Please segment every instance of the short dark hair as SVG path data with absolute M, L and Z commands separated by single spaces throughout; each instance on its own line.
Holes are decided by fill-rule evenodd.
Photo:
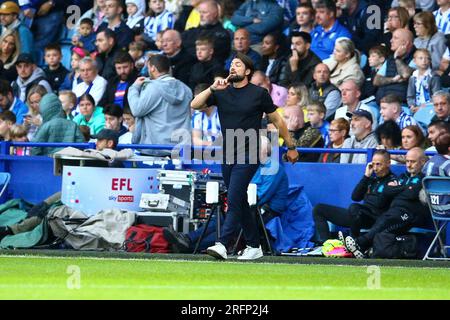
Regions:
M 450 133 L 444 133 L 436 138 L 435 145 L 437 152 L 442 155 L 446 155 L 449 153 L 450 141 Z
M 271 37 L 274 39 L 275 46 L 276 45 L 280 46 L 280 49 L 284 44 L 286 39 L 284 34 L 283 34 L 278 31 L 274 31 L 269 33 L 265 35 Z
M 17 123 L 16 122 L 16 116 L 13 112 L 9 110 L 6 110 L 1 113 L 0 114 L 0 120 L 6 121 L 10 121 L 13 124 Z
M 302 31 L 293 31 L 291 35 L 291 42 L 293 37 L 300 37 L 307 43 L 311 44 L 312 40 L 312 38 L 310 34 L 306 32 Z
M 433 120 L 428 126 L 428 128 L 435 127 L 440 131 L 442 130 L 448 132 L 446 133 L 450 133 L 450 123 L 447 122 L 443 120 Z
M 127 52 L 121 52 L 117 54 L 114 60 L 114 64 L 132 63 L 134 64 L 134 61 L 130 54 Z
M 388 120 L 376 127 L 375 134 L 377 139 L 380 144 L 381 144 L 381 139 L 384 138 L 388 138 L 392 141 L 392 145 L 396 147 L 401 146 L 401 130 L 397 123 L 393 120 Z
M 104 33 L 105 37 L 109 39 L 113 39 L 115 44 L 116 42 L 117 44 L 117 37 L 116 33 L 112 30 L 108 28 L 106 28 L 102 30 L 98 32 L 97 31 L 97 35 L 101 33 Z
M 148 64 L 153 66 L 161 73 L 166 73 L 170 71 L 170 62 L 169 58 L 163 55 L 159 54 L 155 55 L 153 55 L 149 58 L 148 63 Z
M 59 44 L 58 44 L 52 43 L 54 44 L 50 44 L 46 46 L 44 50 L 47 51 L 54 50 L 60 53 L 61 55 L 62 53 L 61 48 Z
M 80 22 L 79 24 L 81 25 L 84 24 L 89 24 L 91 28 L 94 26 L 94 23 L 92 19 L 88 18 L 83 18 Z
M 380 100 L 380 103 L 395 103 L 401 106 L 401 100 L 397 95 L 393 94 L 389 94 L 385 96 Z
M 245 67 L 245 68 L 250 70 L 250 74 L 246 77 L 250 80 L 252 77 L 255 70 L 254 68 L 254 64 L 250 57 L 242 53 L 238 52 L 237 51 L 236 57 L 235 55 L 234 59 L 238 59 L 242 61 L 244 63 Z
M 383 45 L 377 45 L 369 49 L 369 55 L 373 53 L 377 54 L 385 58 L 387 58 L 389 55 L 389 51 L 387 47 Z
M 0 80 L 0 95 L 5 96 L 9 93 L 13 93 L 13 90 L 10 84 L 5 80 Z
M 84 93 L 86 94 L 81 95 L 78 100 L 78 104 L 79 103 L 82 101 L 86 100 L 90 102 L 91 102 L 91 105 L 92 103 L 95 109 L 96 105 L 94 98 L 88 93 Z
M 123 116 L 123 111 L 121 107 L 119 105 L 115 104 L 108 104 L 104 107 L 103 112 L 106 116 L 107 115 L 113 116 L 117 118 L 119 118 Z
M 335 13 L 335 17 L 336 15 L 336 10 L 337 12 L 336 3 L 334 0 L 318 0 L 315 7 L 316 11 L 319 8 L 324 8 Z
M 386 161 L 390 163 L 390 155 L 388 151 L 383 149 L 379 149 L 374 152 L 373 156 L 378 155 L 382 156 L 384 159 Z
M 194 89 L 194 94 L 196 95 L 202 92 L 207 89 L 210 85 L 206 83 L 200 83 L 196 85 Z

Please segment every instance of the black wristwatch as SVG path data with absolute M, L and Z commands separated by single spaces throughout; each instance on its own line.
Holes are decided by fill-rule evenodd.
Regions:
M 296 150 L 296 146 L 295 145 L 293 146 L 287 147 L 288 150 Z

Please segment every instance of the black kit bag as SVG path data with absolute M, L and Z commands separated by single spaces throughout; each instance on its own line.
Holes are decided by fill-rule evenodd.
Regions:
M 375 236 L 373 243 L 373 251 L 372 258 L 395 259 L 413 259 L 418 257 L 418 243 L 416 235 L 397 235 L 387 232 L 381 232 Z

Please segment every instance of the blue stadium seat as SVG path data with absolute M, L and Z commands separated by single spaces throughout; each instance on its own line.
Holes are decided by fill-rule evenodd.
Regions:
M 61 47 L 62 53 L 62 63 L 65 68 L 69 70 L 71 70 L 71 61 L 72 37 L 75 33 L 75 29 L 68 29 L 65 25 L 62 29 L 59 42 Z
M 450 247 L 449 245 L 445 245 L 445 234 L 443 234 L 447 227 L 450 220 L 450 177 L 441 177 L 429 176 L 424 178 L 422 183 L 426 196 L 427 201 L 436 231 L 436 235 L 429 247 L 423 259 L 424 260 L 430 259 L 431 260 L 444 260 L 449 261 L 450 259 L 447 255 L 447 251 Z M 438 257 L 430 257 L 429 255 L 436 242 L 439 243 L 441 250 L 442 258 Z
M 414 119 L 423 127 L 423 125 L 426 129 L 427 127 L 431 121 L 435 114 L 433 105 L 427 105 L 427 106 L 418 110 L 414 115 Z

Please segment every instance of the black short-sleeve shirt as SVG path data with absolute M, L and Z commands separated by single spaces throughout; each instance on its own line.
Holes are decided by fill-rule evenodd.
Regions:
M 257 141 L 253 141 L 247 137 L 245 140 L 245 149 L 239 145 L 233 150 L 235 156 L 245 152 L 257 152 L 259 144 L 259 136 L 262 118 L 264 113 L 269 114 L 276 111 L 276 106 L 274 105 L 271 97 L 267 90 L 249 83 L 249 84 L 242 88 L 237 88 L 230 86 L 224 90 L 218 90 L 214 92 L 208 100 L 207 105 L 217 105 L 224 144 L 226 148 L 227 136 L 227 130 L 234 130 L 241 129 L 244 131 L 251 129 L 257 134 Z M 235 145 L 238 144 L 235 137 Z M 224 157 L 227 150 L 225 148 Z

